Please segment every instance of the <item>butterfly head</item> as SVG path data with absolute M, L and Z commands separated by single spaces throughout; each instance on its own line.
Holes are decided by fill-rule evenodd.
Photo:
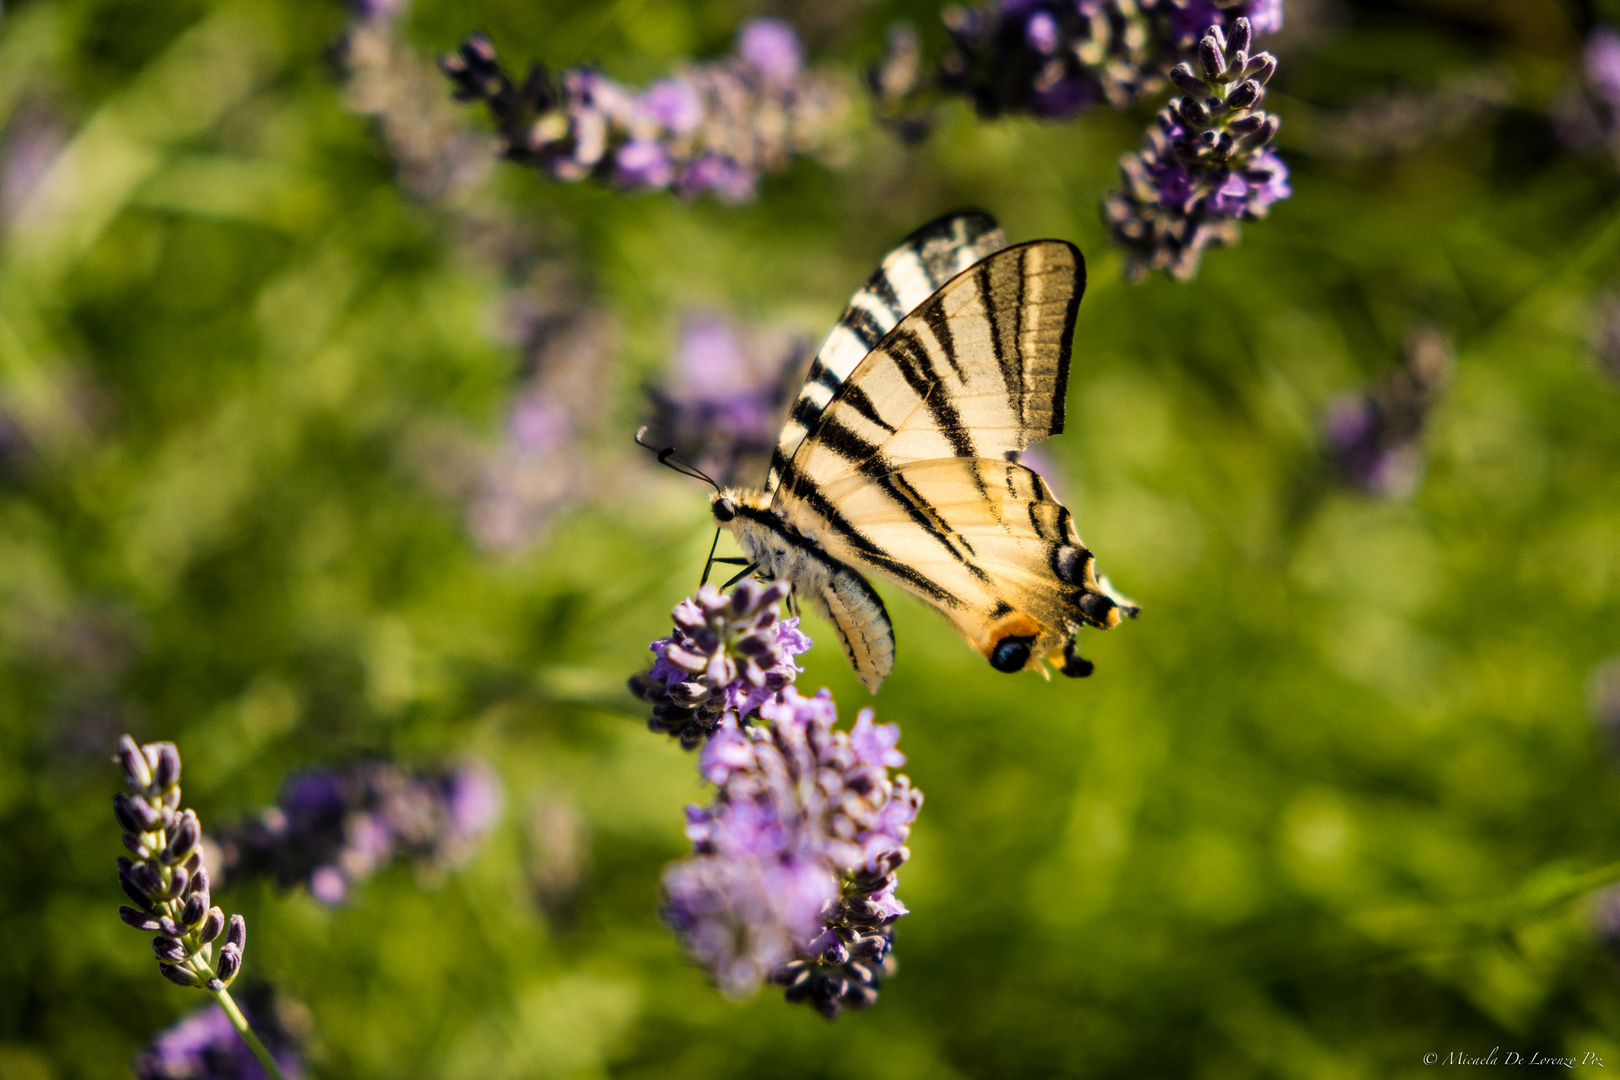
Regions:
M 765 511 L 769 509 L 771 496 L 763 492 L 749 489 L 727 488 L 716 490 L 710 497 L 711 514 L 717 523 L 736 529 L 737 525 L 733 524 L 739 516 L 749 517 L 748 511 Z

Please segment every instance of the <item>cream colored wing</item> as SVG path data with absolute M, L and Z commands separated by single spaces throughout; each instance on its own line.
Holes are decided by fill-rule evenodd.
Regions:
M 1006 248 L 956 276 L 891 330 L 849 377 L 819 416 L 782 474 L 772 505 L 794 523 L 802 507 L 818 513 L 817 491 L 849 475 L 861 474 L 876 482 L 907 462 L 946 457 L 1013 458 L 1032 442 L 1060 432 L 1075 317 L 1084 285 L 1084 263 L 1076 247 L 1049 239 Z
M 937 219 L 917 229 L 892 250 L 853 297 L 819 349 L 780 434 L 765 484 L 765 492 L 774 491 L 795 452 L 843 383 L 890 330 L 952 278 L 1006 245 L 1004 234 L 993 218 L 980 211 L 959 211 Z
M 1107 629 L 1138 610 L 1116 603 L 1096 581 L 1093 555 L 1082 545 L 1071 516 L 1036 473 L 1017 463 L 987 459 L 944 458 L 902 465 L 877 483 L 855 473 L 822 489 L 832 512 L 850 527 L 818 538 L 829 556 L 898 584 L 939 610 L 972 646 L 1001 671 L 1018 671 L 1050 660 L 1069 676 L 1090 674 L 1090 665 L 1075 653 L 1075 638 L 1082 624 Z

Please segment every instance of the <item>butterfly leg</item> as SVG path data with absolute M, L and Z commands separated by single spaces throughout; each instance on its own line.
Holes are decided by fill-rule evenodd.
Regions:
M 728 589 L 739 581 L 753 573 L 758 567 L 759 563 L 751 563 L 727 581 L 721 586 L 721 590 Z
M 710 551 L 707 558 L 700 582 L 700 588 L 707 583 L 710 570 L 716 560 L 715 555 L 721 530 L 717 527 Z M 638 431 L 638 442 L 640 433 Z

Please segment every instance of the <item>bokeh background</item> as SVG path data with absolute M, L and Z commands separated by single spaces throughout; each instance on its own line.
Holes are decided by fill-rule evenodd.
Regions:
M 246 978 L 277 988 L 316 1077 L 1389 1077 L 1425 1074 L 1425 1052 L 1595 1054 L 1620 1067 L 1620 991 L 1596 892 L 1619 877 L 1620 799 L 1599 666 L 1620 647 L 1620 371 L 1604 353 L 1605 290 L 1620 280 L 1620 176 L 1608 150 L 1562 142 L 1589 32 L 1618 11 L 1550 0 L 1288 0 L 1272 95 L 1295 194 L 1187 283 L 1124 284 L 1096 208 L 1153 107 L 1053 124 L 944 106 L 932 138 L 908 148 L 858 107 L 838 161 L 798 160 L 743 206 L 564 184 L 490 157 L 487 128 L 424 64 L 480 28 L 515 62 L 594 63 L 632 84 L 728 49 L 747 18 L 772 13 L 794 22 L 814 63 L 854 85 L 897 20 L 941 41 L 937 4 L 880 0 L 761 7 L 732 0 L 419 0 L 369 69 L 339 48 L 352 14 L 333 2 L 22 0 L 0 17 L 0 857 L 0 1075 L 18 1079 L 121 1077 L 152 1034 L 204 1000 L 159 980 L 144 940 L 116 919 L 113 740 L 174 738 L 185 756 L 187 800 L 209 825 L 256 814 L 295 770 L 381 757 L 414 766 L 488 761 L 504 781 L 504 816 L 469 860 L 444 875 L 386 868 L 334 907 L 266 882 L 225 883 L 221 901 L 249 917 Z M 874 1010 L 829 1023 L 769 992 L 741 1005 L 721 998 L 657 919 L 659 868 L 684 854 L 682 806 L 706 798 L 689 753 L 644 729 L 645 711 L 622 687 L 695 582 L 711 535 L 703 486 L 652 467 L 629 437 L 649 411 L 643 385 L 669 381 L 694 310 L 766 335 L 819 337 L 886 248 L 929 217 L 972 204 L 998 215 L 1012 240 L 1066 237 L 1089 257 L 1064 434 L 1044 446 L 1050 477 L 1112 581 L 1144 606 L 1141 621 L 1088 641 L 1097 674 L 1082 682 L 997 675 L 928 610 L 889 589 L 899 663 L 877 700 L 927 798 L 901 878 L 900 969 Z M 1336 396 L 1378 385 L 1431 330 L 1455 361 L 1421 438 L 1425 470 L 1411 495 L 1388 498 L 1343 482 L 1322 446 L 1322 416 Z M 823 626 L 799 684 L 831 687 L 846 716 L 868 702 Z M 568 414 L 549 429 L 532 415 L 541 392 Z

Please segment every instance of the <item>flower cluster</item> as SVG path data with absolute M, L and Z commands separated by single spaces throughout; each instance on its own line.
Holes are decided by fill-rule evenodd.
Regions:
M 741 333 L 732 323 L 712 313 L 694 312 L 685 319 L 674 379 L 668 384 L 646 388 L 654 411 L 648 427 L 650 440 L 660 446 L 674 446 L 683 458 L 727 486 L 761 481 L 781 425 L 781 410 L 802 374 L 809 346 L 801 340 L 771 340 Z
M 253 1052 L 238 1035 L 224 1009 L 212 1004 L 192 1012 L 159 1034 L 136 1056 L 131 1064 L 138 1080 L 270 1080 Z M 241 1010 L 257 1031 L 286 1079 L 296 1080 L 303 1075 L 297 1037 L 284 1020 L 282 1008 L 266 989 L 259 993 L 251 990 L 242 995 Z
M 1403 362 L 1370 391 L 1339 396 L 1327 405 L 1322 424 L 1324 447 L 1345 482 L 1368 493 L 1385 498 L 1406 498 L 1416 489 L 1424 468 L 1421 437 L 1428 415 L 1449 378 L 1453 365 L 1451 345 L 1437 330 L 1425 329 L 1413 333 L 1407 341 Z
M 1067 118 L 1102 102 L 1121 109 L 1157 92 L 1164 84 L 1165 70 L 1212 28 L 1233 27 L 1237 19 L 1247 17 L 1255 32 L 1272 32 L 1282 27 L 1281 0 L 1002 0 L 993 6 L 974 8 L 950 7 L 942 14 L 953 46 L 940 65 L 940 87 L 970 97 L 982 116 L 1023 113 L 1049 118 Z
M 910 856 L 905 843 L 923 798 L 906 776 L 889 774 L 906 760 L 897 749 L 899 726 L 874 724 L 870 708 L 861 712 L 851 731 L 834 730 L 837 711 L 826 689 L 807 699 L 790 686 L 759 709 L 759 723 L 745 724 L 728 714 L 702 751 L 699 770 L 720 789 L 711 807 L 689 807 L 687 832 L 696 854 L 664 871 L 664 917 L 728 996 L 748 994 L 765 981 L 783 987 L 788 1001 L 809 1003 L 830 1020 L 846 1007 L 867 1008 L 875 1002 L 881 980 L 895 969 L 890 954 L 894 922 L 908 911 L 896 896 L 896 870 Z
M 638 92 L 590 68 L 567 68 L 556 79 L 541 65 L 535 65 L 520 86 L 505 73 L 488 38 L 476 34 L 440 64 L 455 86 L 459 101 L 483 101 L 496 125 L 505 157 L 534 165 L 561 181 L 578 181 L 588 177 L 633 190 L 669 189 L 688 197 L 709 191 L 730 202 L 751 198 L 761 173 L 783 170 L 793 156 L 825 151 L 846 127 L 847 96 L 836 81 L 804 69 L 801 45 L 792 29 L 778 20 L 758 19 L 742 27 L 735 56 L 686 67 Z
M 209 874 L 203 863 L 201 826 L 194 811 L 180 809 L 181 758 L 173 742 L 139 745 L 127 734 L 119 741 L 117 759 L 129 790 L 114 795 L 114 815 L 124 831 L 123 842 L 134 859 L 118 858 L 120 886 L 135 906 L 120 906 L 119 915 L 127 925 L 157 934 L 152 943 L 161 973 L 176 985 L 222 991 L 233 981 L 241 967 L 246 935 L 245 922 L 240 915 L 231 915 L 228 925 L 224 912 L 211 903 Z M 216 958 L 213 943 L 224 933 Z
M 1245 17 L 1234 21 L 1230 39 L 1216 25 L 1199 41 L 1197 68 L 1184 61 L 1171 68 L 1170 78 L 1184 93 L 1159 112 L 1144 149 L 1120 160 L 1125 190 L 1109 194 L 1104 211 L 1114 239 L 1128 252 L 1127 277 L 1140 281 L 1151 270 L 1163 270 L 1182 282 L 1195 275 L 1204 249 L 1236 242 L 1239 221 L 1263 218 L 1272 204 L 1291 195 L 1286 164 L 1268 147 L 1280 127 L 1277 118 L 1257 108 L 1278 62 L 1269 52 L 1250 55 L 1253 28 Z
M 798 630 L 798 617 L 781 620 L 779 608 L 790 589 L 780 581 L 764 587 L 748 579 L 727 595 L 710 585 L 701 587 L 695 597 L 681 601 L 673 610 L 673 635 L 650 643 L 656 659 L 651 670 L 630 679 L 630 691 L 654 705 L 648 728 L 677 737 L 685 748 L 696 747 L 714 732 L 727 712 L 744 720 L 792 683 L 800 669 L 792 659 L 810 648 L 810 639 Z
M 434 874 L 466 859 L 500 815 L 502 796 L 499 780 L 487 766 L 472 764 L 450 771 L 410 771 L 388 763 L 364 762 L 342 770 L 314 770 L 290 778 L 278 803 L 252 819 L 214 834 L 226 878 L 270 876 L 283 888 L 303 883 L 322 904 L 343 903 L 352 886 L 396 858 L 412 859 L 420 873 Z

